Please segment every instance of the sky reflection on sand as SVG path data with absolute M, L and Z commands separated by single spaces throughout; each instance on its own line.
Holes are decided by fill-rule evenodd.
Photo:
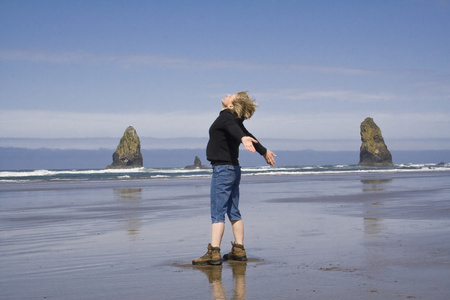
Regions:
M 245 221 L 246 247 L 249 258 L 244 272 L 237 272 L 233 264 L 224 262 L 220 273 L 199 270 L 190 265 L 191 260 L 203 254 L 210 237 L 209 202 L 209 179 L 145 181 L 130 181 L 119 186 L 95 182 L 76 183 L 76 188 L 57 189 L 0 191 L 1 244 L 0 299 L 44 298 L 85 299 L 141 299 L 156 298 L 179 299 L 203 299 L 223 295 L 228 299 L 300 298 L 315 299 L 400 299 L 447 299 L 450 292 L 446 279 L 450 276 L 450 183 L 446 172 L 399 174 L 292 176 L 244 177 L 241 187 L 241 208 Z M 228 223 L 222 245 L 222 253 L 228 252 L 232 234 Z

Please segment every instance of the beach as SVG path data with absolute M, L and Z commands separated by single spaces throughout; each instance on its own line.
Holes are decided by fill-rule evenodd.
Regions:
M 450 170 L 405 172 L 352 172 L 328 174 L 250 175 L 242 177 L 240 206 L 245 226 L 245 244 L 249 262 L 224 262 L 221 267 L 193 266 L 190 261 L 205 254 L 210 237 L 209 194 L 210 177 L 98 180 L 66 180 L 37 182 L 5 183 L 0 184 L 0 299 L 438 299 L 450 299 Z M 228 220 L 222 246 L 222 255 L 230 251 L 233 236 Z

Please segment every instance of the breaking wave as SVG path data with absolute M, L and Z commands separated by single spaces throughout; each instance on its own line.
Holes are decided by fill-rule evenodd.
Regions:
M 51 181 L 84 180 L 125 180 L 148 179 L 198 178 L 207 177 L 211 177 L 212 169 L 206 169 L 163 168 L 160 169 L 146 168 L 137 168 L 135 169 L 108 169 L 86 170 L 43 170 L 9 171 L 0 171 L 0 183 L 28 182 L 33 181 Z M 363 167 L 355 165 L 326 165 L 308 166 L 274 167 L 265 166 L 263 167 L 242 167 L 242 172 L 243 176 L 259 176 L 296 175 L 327 174 L 352 173 L 378 173 L 383 172 L 387 173 L 396 172 L 423 172 L 450 171 L 450 164 L 400 164 L 392 167 L 379 168 Z

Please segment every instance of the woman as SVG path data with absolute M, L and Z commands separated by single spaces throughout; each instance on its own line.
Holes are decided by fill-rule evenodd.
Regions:
M 251 118 L 256 109 L 257 105 L 254 100 L 248 96 L 247 92 L 240 92 L 233 95 L 227 95 L 222 101 L 222 109 L 218 117 L 213 123 L 209 130 L 210 138 L 207 147 L 207 158 L 213 166 L 213 172 L 211 184 L 211 217 L 212 221 L 211 242 L 205 255 L 191 262 L 195 265 L 219 265 L 223 263 L 220 252 L 220 247 L 225 227 L 225 214 L 227 214 L 232 225 L 232 229 L 235 240 L 232 244 L 232 249 L 230 253 L 224 255 L 224 259 L 243 261 L 247 260 L 244 244 L 244 227 L 239 208 L 239 187 L 241 175 L 241 170 L 238 159 L 239 153 L 239 146 L 241 142 L 248 151 L 257 152 L 263 156 L 268 164 L 273 166 L 275 154 L 261 145 L 255 137 L 247 131 L 243 124 L 244 120 Z

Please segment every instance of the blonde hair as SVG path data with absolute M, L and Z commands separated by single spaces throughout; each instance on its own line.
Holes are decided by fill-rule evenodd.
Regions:
M 255 99 L 252 98 L 248 96 L 248 92 L 246 91 L 241 91 L 236 94 L 236 98 L 232 102 L 234 107 L 233 109 L 237 115 L 238 118 L 243 119 L 250 119 L 258 106 L 259 105 L 255 103 Z

